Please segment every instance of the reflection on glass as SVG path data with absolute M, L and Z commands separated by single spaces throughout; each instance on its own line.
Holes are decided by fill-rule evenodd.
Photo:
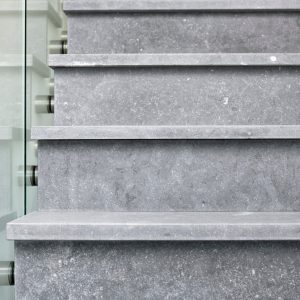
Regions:
M 23 180 L 24 160 L 24 114 L 25 110 L 24 93 L 24 24 L 24 1 L 0 1 L 0 103 L 0 261 L 14 261 L 13 243 L 6 241 L 6 236 L 5 231 L 6 223 L 23 214 L 25 197 Z M 14 291 L 13 287 L 5 286 L 0 286 L 0 299 L 14 299 Z
M 62 0 L 27 0 L 27 61 L 26 65 L 27 89 L 27 127 L 29 132 L 27 142 L 27 165 L 37 165 L 37 146 L 36 142 L 30 140 L 30 128 L 33 126 L 53 125 L 53 112 L 49 111 L 49 102 L 53 103 L 53 71 L 48 66 L 48 58 L 50 50 L 54 53 L 59 53 L 60 47 L 54 48 L 61 43 L 61 37 L 66 28 L 66 24 L 62 9 Z M 26 203 L 27 213 L 36 210 L 37 187 L 27 187 L 26 192 Z
M 6 240 L 5 233 L 6 223 L 26 213 L 36 209 L 36 187 L 25 186 L 25 170 L 37 164 L 37 147 L 36 142 L 30 140 L 30 130 L 32 126 L 52 125 L 53 113 L 49 113 L 47 106 L 48 98 L 53 100 L 53 72 L 47 65 L 49 52 L 60 53 L 61 47 L 62 35 L 66 35 L 66 29 L 61 0 L 0 0 L 0 261 L 14 261 L 13 243 Z M 14 287 L 0 287 L 0 300 L 14 300 Z

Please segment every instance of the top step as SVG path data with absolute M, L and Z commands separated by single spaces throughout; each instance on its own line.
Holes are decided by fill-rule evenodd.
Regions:
M 299 20 L 300 8 L 300 0 L 252 0 L 248 1 L 242 0 L 143 0 L 136 1 L 131 0 L 65 0 L 64 9 L 68 16 L 68 54 L 138 53 L 212 53 L 216 52 L 235 53 L 300 52 L 299 38 L 300 34 Z
M 84 11 L 100 11 L 104 12 L 109 11 L 196 11 L 211 11 L 215 10 L 222 11 L 238 11 L 245 10 L 249 11 L 266 10 L 278 10 L 283 11 L 296 10 L 300 10 L 300 0 L 291 0 L 287 1 L 283 0 L 253 0 L 249 1 L 241 0 L 186 0 L 141 0 L 137 1 L 131 0 L 84 0 L 86 1 L 78 0 L 64 0 L 64 10 L 67 11 L 77 12 Z

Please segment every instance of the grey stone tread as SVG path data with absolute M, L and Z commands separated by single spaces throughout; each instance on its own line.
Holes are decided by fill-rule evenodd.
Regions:
M 55 54 L 49 56 L 49 67 L 107 67 L 150 66 L 300 66 L 300 53 L 215 53 L 185 53 L 183 54 L 69 54 L 65 55 Z
M 206 240 L 300 240 L 300 212 L 204 212 L 110 212 L 68 210 L 64 211 L 45 211 L 35 212 L 7 224 L 7 238 L 11 240 L 123 240 L 183 240 L 187 241 Z
M 67 12 L 77 11 L 75 12 L 86 11 L 162 11 L 166 10 L 170 11 L 185 10 L 198 10 L 202 11 L 217 10 L 227 10 L 231 11 L 238 10 L 300 10 L 300 0 L 253 0 L 249 1 L 239 0 L 164 0 L 138 0 L 140 1 L 131 0 L 64 0 L 64 10 Z
M 201 126 L 48 126 L 32 127 L 31 138 L 35 140 L 82 140 L 135 139 L 300 139 L 300 125 L 237 125 L 233 126 L 229 125 L 217 125 L 207 126 L 203 125 Z

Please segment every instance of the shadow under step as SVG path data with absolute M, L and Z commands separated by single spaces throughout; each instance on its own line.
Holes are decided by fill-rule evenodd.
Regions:
M 43 211 L 35 212 L 7 224 L 7 238 L 11 240 L 49 240 L 106 241 L 197 241 L 270 240 L 300 240 L 300 212 L 203 212 L 114 212 L 78 211 Z

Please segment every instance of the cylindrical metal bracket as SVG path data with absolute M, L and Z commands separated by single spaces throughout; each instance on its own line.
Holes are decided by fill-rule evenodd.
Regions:
M 26 167 L 26 173 L 24 172 L 24 168 L 23 166 L 19 167 L 18 174 L 19 185 L 24 185 L 24 174 L 26 178 L 25 182 L 26 186 L 37 186 L 38 184 L 38 166 L 34 165 L 30 165 Z
M 67 40 L 64 41 L 63 39 L 62 44 L 62 54 L 67 54 L 68 52 L 68 47 Z
M 67 30 L 62 30 L 61 33 L 61 40 L 66 41 L 67 41 Z
M 57 40 L 54 40 L 50 41 L 49 46 L 49 50 L 50 54 L 67 54 L 67 33 L 66 31 L 62 31 L 61 34 L 61 39 Z
M 35 101 L 35 109 L 36 113 L 54 113 L 54 96 L 48 95 L 37 95 Z
M 26 184 L 30 186 L 37 186 L 38 184 L 38 166 L 30 166 L 28 167 L 29 171 L 26 172 Z
M 10 286 L 14 285 L 14 262 L 12 261 L 0 261 L 0 286 Z
M 54 95 L 54 80 L 52 77 L 49 81 L 49 95 Z

